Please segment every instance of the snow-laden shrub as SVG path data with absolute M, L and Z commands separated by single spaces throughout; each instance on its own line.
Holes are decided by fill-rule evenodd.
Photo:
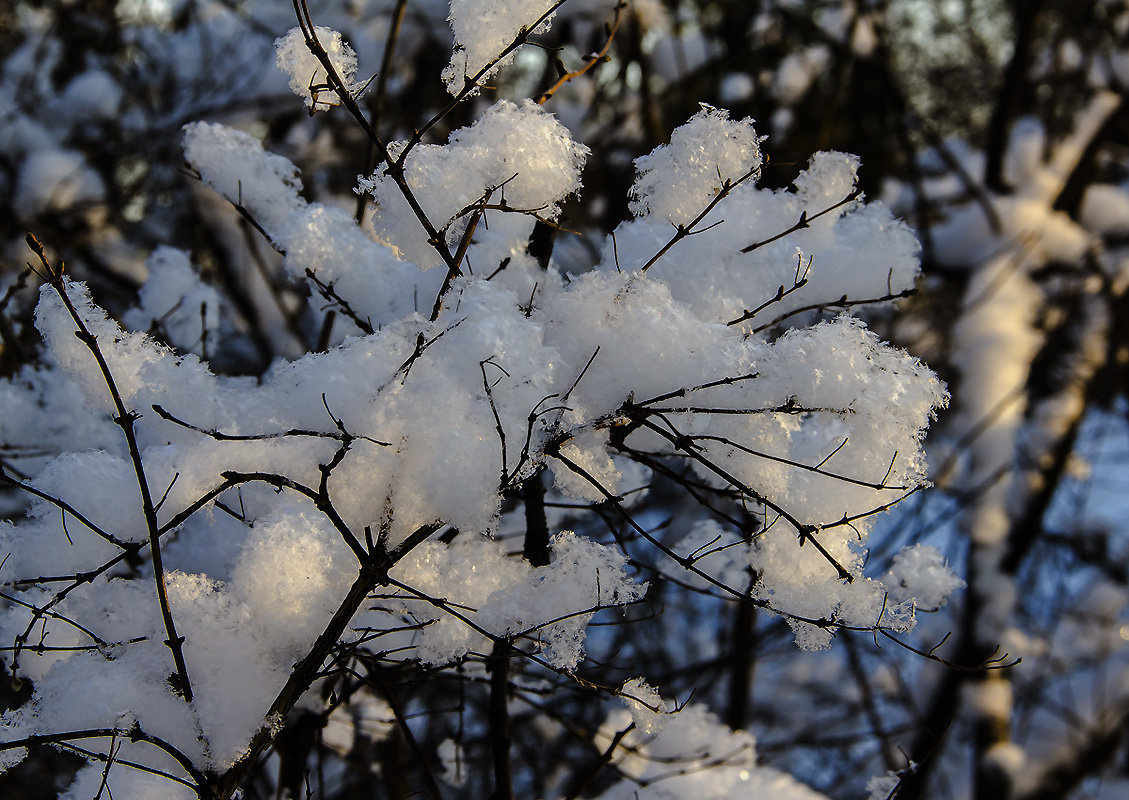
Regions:
M 284 269 L 310 284 L 311 317 L 340 319 L 324 350 L 277 362 L 258 380 L 214 373 L 206 360 L 208 336 L 222 334 L 218 301 L 177 251 L 157 250 L 128 332 L 41 250 L 36 253 L 43 284 L 36 316 L 48 366 L 1 387 L 19 400 L 4 425 L 39 432 L 44 461 L 28 476 L 5 475 L 30 496 L 26 520 L 0 528 L 7 667 L 35 686 L 29 704 L 0 717 L 0 747 L 11 753 L 40 742 L 76 749 L 89 760 L 66 796 L 83 796 L 103 784 L 119 796 L 230 798 L 294 713 L 333 713 L 347 663 L 421 664 L 433 668 L 484 661 L 504 694 L 508 661 L 526 659 L 547 674 L 581 675 L 588 621 L 598 612 L 641 601 L 648 585 L 631 560 L 641 547 L 700 587 L 785 616 L 802 648 L 826 648 L 839 627 L 904 632 L 914 624 L 914 603 L 906 588 L 924 584 L 931 607 L 956 585 L 936 559 L 902 559 L 891 588 L 863 573 L 870 519 L 926 482 L 920 438 L 946 393 L 930 370 L 847 315 L 807 327 L 811 309 L 843 299 L 882 302 L 912 290 L 917 264 L 914 236 L 879 203 L 866 204 L 855 187 L 856 158 L 818 153 L 788 191 L 757 188 L 762 142 L 752 123 L 706 107 L 638 163 L 630 212 L 583 274 L 568 275 L 530 243 L 558 222 L 563 202 L 580 194 L 586 149 L 540 104 L 501 100 L 442 144 L 374 139 L 382 162 L 357 185 L 378 203 L 371 234 L 336 207 L 303 199 L 298 169 L 245 133 L 204 121 L 184 127 L 184 156 L 205 184 L 248 216 L 284 256 Z M 672 713 L 655 689 L 638 679 L 621 687 L 640 734 L 656 736 L 618 764 L 627 781 L 650 775 L 641 753 L 689 753 L 704 764 L 733 744 L 743 754 L 705 784 L 688 778 L 682 796 L 717 796 L 751 780 L 771 797 L 811 796 L 783 775 L 756 767 L 750 736 L 729 731 L 695 706 Z M 279 42 L 279 62 L 312 111 L 359 92 L 354 55 L 338 34 L 305 21 Z M 458 46 L 446 79 L 479 73 L 529 29 L 549 23 L 553 4 L 460 1 L 450 11 Z M 631 510 L 656 470 L 694 496 L 717 496 L 745 507 L 752 522 L 722 536 L 698 526 L 676 545 Z M 622 521 L 639 540 L 631 548 L 551 526 L 541 505 L 551 475 L 550 495 L 577 498 Z M 37 423 L 47 404 L 84 434 Z M 522 547 L 515 553 L 504 536 L 524 512 Z M 182 353 L 158 343 L 145 332 L 160 325 Z M 607 796 L 632 796 L 618 783 Z

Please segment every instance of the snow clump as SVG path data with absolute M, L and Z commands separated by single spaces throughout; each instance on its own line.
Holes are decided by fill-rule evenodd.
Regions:
M 337 90 L 330 84 L 328 74 L 324 65 L 308 48 L 303 30 L 296 27 L 275 41 L 276 63 L 279 69 L 288 76 L 291 91 L 303 100 L 311 113 L 327 110 L 342 103 Z M 357 56 L 351 47 L 343 39 L 340 33 L 325 27 L 318 26 L 313 29 L 315 37 L 328 56 L 331 64 L 350 95 L 354 95 L 363 88 L 363 82 L 357 80 Z
M 468 78 L 478 78 L 475 87 L 484 81 L 488 81 L 499 69 L 512 61 L 516 53 L 516 48 L 501 58 L 496 57 L 522 34 L 535 34 L 547 32 L 560 0 L 451 0 L 449 19 L 452 27 L 455 45 L 450 64 L 444 69 L 442 76 L 451 94 L 456 95 L 466 87 Z

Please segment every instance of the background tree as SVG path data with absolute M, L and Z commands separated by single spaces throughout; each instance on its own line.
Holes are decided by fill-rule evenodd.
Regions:
M 447 4 L 420 0 L 312 7 L 312 23 L 344 33 L 358 72 L 338 75 L 356 106 L 308 115 L 274 67 L 274 41 L 295 24 L 285 3 L 20 3 L 3 16 L 4 472 L 18 521 L 30 502 L 39 516 L 4 532 L 8 542 L 38 526 L 65 542 L 84 529 L 75 511 L 122 543 L 94 537 L 123 553 L 105 574 L 155 589 L 140 498 L 131 520 L 92 516 L 105 498 L 150 475 L 157 538 L 172 534 L 171 512 L 224 487 L 167 544 L 173 587 L 218 604 L 224 595 L 179 574 L 227 580 L 271 574 L 285 590 L 255 596 L 286 607 L 297 594 L 285 560 L 254 549 L 285 538 L 287 513 L 353 552 L 440 558 L 443 584 L 371 591 L 360 602 L 382 617 L 295 683 L 315 682 L 285 723 L 254 735 L 276 758 L 244 761 L 218 792 L 240 782 L 252 796 L 725 796 L 748 782 L 778 779 L 752 765 L 779 767 L 833 797 L 1114 797 L 1125 788 L 1125 2 L 566 2 L 512 61 L 453 106 Z M 761 377 L 696 392 L 713 414 L 647 413 L 685 406 L 697 394 L 644 401 L 711 381 L 740 376 L 703 356 L 704 335 L 669 318 L 671 308 L 737 326 L 742 347 L 771 346 L 782 366 L 812 351 L 800 330 L 847 307 L 925 360 L 947 380 L 955 402 L 930 435 L 934 488 L 912 494 L 870 532 L 865 569 L 858 551 L 815 552 L 803 527 L 843 516 L 795 516 L 821 492 L 821 509 L 848 502 L 841 492 L 882 493 L 914 446 L 876 448 L 871 473 L 821 421 L 832 401 Z M 421 408 L 464 386 L 466 407 L 439 404 L 416 430 L 446 430 L 444 416 L 488 432 L 475 466 L 444 484 L 423 460 L 416 475 L 430 475 L 418 529 L 401 492 L 355 500 L 349 464 L 403 446 L 354 404 L 368 391 L 383 396 L 379 367 L 349 362 L 344 337 L 375 335 L 389 371 Z M 2 573 L 9 604 L 7 664 L 26 677 L 10 704 L 45 689 L 49 646 L 79 647 L 113 665 L 141 621 L 94 624 L 47 606 L 66 583 L 15 546 Z M 129 760 L 183 776 L 120 718 L 61 749 L 111 755 L 115 766 L 86 767 L 69 795 L 169 796 L 169 783 L 149 781 Z M 909 289 L 905 260 L 871 229 L 864 235 L 849 164 L 809 170 L 808 191 L 768 196 L 764 189 L 790 186 L 811 153 L 825 148 L 862 156 L 858 185 L 914 227 L 923 262 L 915 293 L 893 312 L 870 301 Z M 562 357 L 560 374 L 533 377 L 487 343 L 467 345 L 477 320 L 505 319 L 528 336 L 502 295 L 509 291 Z M 600 329 L 598 281 L 588 271 L 633 272 L 659 255 L 643 283 L 665 284 L 676 305 L 647 293 L 621 342 L 580 333 Z M 590 147 L 581 190 L 520 185 L 538 169 L 566 182 L 580 151 L 484 167 L 484 151 L 516 150 L 504 133 L 534 125 L 556 141 Z M 893 614 L 844 625 L 852 607 L 840 571 L 883 579 L 890 607 L 914 593 L 927 616 L 911 640 L 895 633 Z M 134 360 L 114 361 L 118 335 L 57 272 L 59 260 L 126 327 L 179 349 L 181 365 L 141 347 L 158 368 L 137 380 Z M 811 558 L 844 606 L 805 614 L 786 582 L 773 586 L 773 556 Z M 574 675 L 630 697 L 627 710 L 613 707 L 571 677 L 557 633 L 584 628 L 553 620 L 634 600 L 624 609 L 598 611 Z M 174 639 L 152 598 L 123 604 L 149 613 L 157 688 L 185 703 Z M 611 558 L 568 611 L 521 594 L 558 570 Z M 488 564 L 511 587 L 488 606 L 486 588 L 436 608 L 459 585 L 459 563 Z M 2 780 L 11 795 L 58 792 L 35 774 L 59 751 L 39 749 Z M 503 458 L 497 522 L 489 514 L 458 524 L 475 492 L 466 475 L 496 475 Z M 633 363 L 665 363 L 654 342 L 677 341 L 695 355 L 643 391 Z M 702 193 L 679 205 L 677 155 L 708 148 Z M 420 134 L 414 173 L 381 175 L 382 144 Z M 699 110 L 699 102 L 753 117 L 768 138 L 764 163 L 745 126 Z M 338 101 L 333 79 L 306 66 L 309 108 Z M 802 638 L 834 632 L 835 647 L 819 653 L 800 652 L 780 615 L 790 612 Z M 497 100 L 545 99 L 569 137 L 531 111 L 498 111 Z M 846 376 L 888 377 L 842 357 L 845 339 L 817 343 Z M 131 467 L 128 427 L 141 447 L 195 448 L 200 462 L 148 453 Z M 251 131 L 267 150 L 301 165 L 301 184 L 290 167 L 202 118 Z M 256 376 L 265 387 L 183 374 L 193 352 L 218 376 Z M 498 298 L 469 289 L 449 262 L 503 285 Z M 427 273 L 391 262 L 349 215 Z M 277 360 L 330 350 L 319 366 L 268 369 Z M 214 753 L 199 756 L 197 786 L 217 787 Z M 969 587 L 944 606 L 947 560 Z M 744 142 L 727 170 L 707 141 Z M 51 248 L 24 271 L 26 231 Z M 187 633 L 187 675 L 192 686 L 193 648 L 216 631 Z M 418 189 L 433 238 L 402 189 Z M 289 629 L 309 645 L 325 619 Z M 57 285 L 41 303 L 39 331 L 32 283 Z M 107 374 L 130 414 L 108 407 Z M 823 233 L 857 230 L 857 251 Z M 378 264 L 379 282 L 352 272 L 354 263 Z M 300 401 L 282 387 L 299 379 L 312 387 Z M 431 327 L 395 327 L 416 309 Z M 637 174 L 633 159 L 671 141 Z M 597 401 L 582 396 L 613 385 L 625 393 Z M 797 525 L 777 554 L 768 536 Z M 91 458 L 91 449 L 119 456 L 113 468 Z M 323 552 L 317 576 L 347 552 Z M 72 338 L 80 319 L 98 348 Z M 450 462 L 461 451 L 448 440 L 438 451 Z

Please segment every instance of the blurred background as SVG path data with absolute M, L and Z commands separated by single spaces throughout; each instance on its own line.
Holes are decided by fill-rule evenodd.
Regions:
M 968 586 L 919 625 L 905 647 L 864 634 L 842 633 L 827 653 L 801 653 L 784 623 L 694 585 L 655 581 L 646 604 L 592 632 L 585 669 L 618 686 L 641 663 L 666 696 L 705 702 L 729 725 L 755 733 L 759 757 L 835 798 L 1125 798 L 1129 793 L 1129 307 L 1129 3 L 1124 0 L 634 0 L 571 0 L 494 83 L 429 132 L 439 142 L 498 98 L 535 97 L 606 47 L 606 59 L 556 92 L 546 104 L 591 151 L 582 197 L 568 207 L 552 255 L 568 272 L 581 273 L 597 260 L 604 237 L 626 216 L 634 159 L 660 144 L 704 103 L 756 120 L 768 159 L 759 184 L 785 190 L 814 151 L 839 149 L 861 157 L 860 183 L 868 199 L 886 202 L 918 232 L 923 266 L 916 295 L 893 304 L 854 298 L 807 312 L 813 320 L 851 307 L 881 334 L 925 361 L 947 381 L 953 401 L 928 438 L 934 486 L 889 511 L 871 536 L 869 572 L 885 574 L 897 549 L 916 540 L 939 547 Z M 363 224 L 371 210 L 352 189 L 375 158 L 363 134 L 344 112 L 309 116 L 274 65 L 273 41 L 294 26 L 292 6 L 282 0 L 10 0 L 0 9 L 0 375 L 12 381 L 39 367 L 34 278 L 24 271 L 30 230 L 119 318 L 135 305 L 154 251 L 163 244 L 183 249 L 217 298 L 206 316 L 175 307 L 143 327 L 172 347 L 204 356 L 218 373 L 261 375 L 273 361 L 325 347 L 327 318 L 310 312 L 305 286 L 290 282 L 252 221 L 210 191 L 183 164 L 180 127 L 208 119 L 246 130 L 300 166 L 305 197 L 349 208 Z M 426 769 L 441 771 L 455 796 L 486 797 L 482 771 L 460 768 L 487 757 L 481 679 L 454 668 L 436 676 L 398 665 L 390 693 L 348 719 L 290 724 L 254 783 L 259 797 L 398 798 L 417 795 Z M 309 3 L 315 23 L 341 31 L 358 54 L 362 77 L 374 76 L 361 102 L 386 139 L 405 138 L 449 99 L 439 76 L 450 56 L 451 36 L 442 0 L 321 0 Z M 574 787 L 578 796 L 595 796 L 611 779 L 590 743 L 607 710 L 571 684 L 559 683 L 551 697 L 534 687 L 512 713 L 521 797 Z M 0 796 L 53 798 L 74 763 L 46 749 L 0 780 Z M 673 543 L 693 510 L 673 505 L 657 477 L 642 515 Z M 32 434 L 1 428 L 0 460 L 10 475 L 51 454 L 36 450 Z M 586 534 L 624 543 L 643 579 L 663 569 L 632 550 L 632 533 L 610 518 Z M 591 521 L 550 497 L 557 527 L 583 529 Z M 3 673 L 0 703 L 16 708 L 28 691 Z M 23 514 L 23 498 L 4 492 L 2 514 Z M 391 716 L 410 719 L 411 744 Z M 889 772 L 885 790 L 866 784 Z

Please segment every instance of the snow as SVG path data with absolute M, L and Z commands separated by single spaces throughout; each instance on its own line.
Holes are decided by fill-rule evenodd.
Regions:
M 1006 742 L 993 745 L 985 754 L 985 759 L 988 765 L 1008 776 L 1010 781 L 1014 783 L 1018 776 L 1022 775 L 1029 770 L 1025 749 L 1013 743 Z
M 90 69 L 74 77 L 64 89 L 60 99 L 68 117 L 75 122 L 106 120 L 111 119 L 118 110 L 122 102 L 124 91 L 114 78 L 105 71 L 98 69 Z
M 870 779 L 866 785 L 866 789 L 868 793 L 868 800 L 890 800 L 895 796 L 894 793 L 900 783 L 900 778 L 897 773 L 890 772 L 883 776 L 876 776 Z
M 689 305 L 697 315 L 719 322 L 729 322 L 760 306 L 782 289 L 790 290 L 751 317 L 748 327 L 765 326 L 797 309 L 848 298 L 877 299 L 912 289 L 918 272 L 918 245 L 913 233 L 881 204 L 852 199 L 859 162 L 850 155 L 829 152 L 816 154 L 794 182 L 794 191 L 758 189 L 750 180 L 738 186 L 694 227 L 699 230 L 709 229 L 710 236 L 689 236 L 664 253 L 648 271 L 663 278 L 676 300 Z M 637 219 L 622 223 L 605 243 L 603 257 L 625 270 L 639 269 L 657 254 L 675 233 L 672 224 L 689 224 L 712 202 L 724 179 L 735 180 L 760 164 L 759 145 L 749 121 L 730 122 L 723 113 L 705 110 L 690 120 L 712 144 L 678 150 L 681 128 L 675 131 L 671 144 L 640 160 L 632 207 Z M 872 247 L 876 237 L 884 242 L 882 249 Z M 661 173 L 652 169 L 662 163 Z
M 1082 224 L 1089 230 L 1095 233 L 1118 236 L 1129 233 L 1129 192 L 1125 187 L 1106 184 L 1092 184 L 1086 189 L 1079 215 Z
M 634 678 L 625 682 L 620 688 L 620 692 L 631 714 L 636 730 L 647 736 L 657 736 L 669 720 L 671 709 L 669 704 L 663 700 L 658 691 L 641 678 Z
M 492 106 L 471 126 L 452 132 L 447 145 L 417 145 L 408 155 L 404 164 L 406 182 L 436 230 L 445 231 L 448 245 L 458 242 L 473 206 L 489 196 L 489 202 L 497 204 L 503 201 L 514 209 L 534 212 L 551 221 L 558 216 L 562 200 L 580 190 L 580 175 L 588 150 L 576 142 L 557 120 L 529 99 L 519 105 L 502 100 Z M 379 236 L 397 248 L 402 257 L 425 270 L 442 263 L 422 226 L 391 177 L 381 171 L 359 180 L 359 190 L 371 192 L 378 208 L 374 222 Z M 393 142 L 389 150 L 398 155 L 406 144 Z M 526 217 L 526 239 L 533 225 L 533 217 Z
M 738 103 L 750 100 L 755 94 L 755 83 L 752 77 L 745 73 L 734 72 L 726 75 L 719 89 L 719 96 L 722 102 L 728 104 Z
M 283 157 L 264 152 L 261 143 L 249 134 L 216 123 L 196 122 L 183 127 L 184 159 L 199 172 L 203 183 L 232 203 L 249 209 L 258 223 L 269 229 L 278 228 L 291 212 L 303 206 L 304 202 L 299 196 L 302 186 L 296 167 Z
M 451 94 L 457 94 L 464 89 L 466 79 L 480 76 L 479 83 L 489 81 L 496 71 L 513 60 L 513 50 L 505 58 L 497 59 L 498 55 L 520 35 L 543 33 L 548 29 L 560 0 L 452 0 L 449 18 L 454 36 L 455 46 L 450 63 L 443 72 L 442 76 Z
M 869 58 L 874 54 L 879 40 L 875 21 L 871 15 L 859 15 L 856 19 L 851 35 L 851 47 L 855 54 L 862 58 Z
M 826 45 L 814 45 L 803 49 L 789 52 L 781 61 L 772 86 L 772 93 L 785 105 L 794 105 L 799 102 L 819 75 L 827 66 L 831 58 L 831 52 Z
M 671 800 L 693 797 L 702 800 L 722 800 L 736 796 L 757 797 L 766 800 L 826 800 L 825 796 L 805 786 L 784 773 L 756 763 L 754 737 L 747 732 L 730 730 L 702 705 L 690 704 L 669 716 L 666 725 L 656 734 L 636 730 L 629 731 L 611 757 L 624 778 L 599 796 L 599 800 Z M 610 745 L 616 733 L 625 729 L 633 721 L 629 711 L 617 710 L 610 713 L 596 736 L 596 745 L 602 752 Z
M 125 797 L 131 800 L 193 800 L 197 794 L 189 787 L 172 783 L 164 777 L 135 770 L 122 769 L 110 771 L 110 776 L 103 787 L 104 764 L 92 763 L 82 768 L 76 776 L 74 781 L 64 794 L 60 796 L 60 800 L 88 800 L 100 794 L 105 797 Z
M 280 360 L 255 379 L 214 374 L 207 360 L 209 339 L 223 330 L 225 309 L 184 252 L 160 247 L 150 256 L 143 290 L 121 326 L 96 304 L 87 285 L 66 280 L 42 287 L 35 317 L 50 366 L 0 383 L 15 428 L 54 408 L 74 425 L 41 425 L 46 448 L 30 484 L 58 501 L 33 500 L 28 517 L 0 528 L 6 576 L 90 575 L 60 596 L 34 584 L 18 590 L 28 605 L 52 603 L 59 616 L 39 619 L 45 637 L 78 650 L 23 651 L 15 668 L 36 686 L 27 711 L 3 715 L 0 741 L 80 727 L 143 731 L 173 744 L 197 770 L 223 772 L 244 757 L 257 732 L 277 733 L 283 717 L 268 714 L 295 667 L 342 608 L 340 642 L 363 653 L 439 667 L 508 639 L 555 672 L 579 672 L 592 617 L 643 600 L 647 587 L 622 547 L 554 528 L 548 565 L 534 567 L 502 536 L 523 481 L 550 472 L 554 491 L 615 507 L 618 495 L 648 486 L 650 457 L 741 497 L 757 523 L 739 535 L 715 525 L 687 526 L 672 539 L 697 570 L 687 579 L 717 595 L 745 593 L 788 620 L 802 648 L 826 648 L 839 625 L 909 630 L 915 606 L 936 607 L 958 583 L 931 550 L 903 553 L 886 582 L 864 575 L 872 512 L 926 483 L 922 434 L 948 395 L 931 370 L 847 314 L 816 324 L 804 308 L 844 297 L 873 300 L 911 290 L 918 273 L 917 246 L 909 229 L 855 191 L 859 160 L 841 153 L 817 153 L 787 191 L 757 188 L 762 141 L 752 122 L 706 106 L 637 163 L 628 219 L 576 276 L 536 262 L 525 247 L 536 220 L 558 221 L 565 201 L 579 193 L 587 151 L 553 115 L 533 103 L 501 100 L 440 143 L 393 142 L 390 157 L 403 160 L 403 185 L 385 164 L 358 182 L 377 202 L 370 232 L 337 206 L 306 200 L 297 168 L 246 132 L 204 121 L 183 127 L 184 156 L 207 188 L 251 217 L 281 253 L 284 272 L 310 286 L 311 314 L 332 309 L 351 319 L 323 351 Z M 604 797 L 724 797 L 740 792 L 781 800 L 819 797 L 784 774 L 756 764 L 752 735 L 731 730 L 698 705 L 673 712 L 657 688 L 636 677 L 621 686 L 628 708 L 613 711 L 598 740 L 636 724 L 617 760 L 624 777 Z M 458 46 L 446 78 L 453 91 L 551 3 L 455 0 L 450 14 Z M 278 62 L 312 112 L 334 103 L 299 31 L 278 42 Z M 165 583 L 193 690 L 190 705 L 169 681 L 172 665 L 154 580 Z M 122 403 L 132 412 L 140 470 L 109 415 L 118 413 L 99 363 L 76 333 L 71 307 L 97 346 Z M 483 218 L 456 273 L 449 271 L 405 195 L 405 188 L 452 251 L 475 215 Z M 329 740 L 342 750 L 367 725 L 382 732 L 387 710 L 378 703 L 337 720 Z M 140 738 L 123 744 L 123 757 L 186 779 L 189 771 Z M 316 29 L 351 91 L 356 89 L 356 57 L 337 33 Z M 16 603 L 0 614 L 2 638 L 15 641 L 33 620 L 32 610 Z M 396 554 L 355 607 L 341 604 L 380 554 Z M 150 776 L 113 770 L 120 796 L 155 797 Z M 43 175 L 83 167 L 47 147 L 27 160 Z M 153 532 L 139 502 L 138 480 L 159 500 Z M 98 791 L 92 766 L 79 775 L 71 794 Z M 145 548 L 158 533 L 165 567 L 158 576 Z M 23 198 L 30 208 L 51 203 L 38 183 Z M 650 783 L 665 758 L 687 770 Z M 968 324 L 967 337 L 991 334 L 991 319 Z M 655 259 L 672 235 L 694 231 Z M 139 567 L 116 566 L 137 548 Z M 418 533 L 440 532 L 404 550 Z M 312 694 L 302 707 L 325 709 Z
M 467 767 L 465 765 L 465 758 L 458 744 L 453 739 L 445 739 L 438 748 L 438 755 L 441 761 L 443 768 L 442 776 L 444 781 L 451 786 L 460 787 L 465 783 Z
M 634 215 L 664 218 L 673 225 L 687 224 L 698 215 L 726 182 L 734 182 L 761 166 L 760 138 L 754 130 L 751 120 L 731 121 L 725 111 L 703 106 L 702 110 L 672 133 L 671 142 L 636 160 L 637 177 L 631 189 L 632 201 L 630 209 Z
M 945 562 L 942 554 L 936 547 L 917 544 L 904 549 L 895 556 L 893 565 L 883 581 L 890 589 L 890 598 L 896 602 L 903 602 L 913 598 L 923 610 L 937 609 L 943 605 L 950 594 L 965 585 L 964 581 L 957 577 Z
M 1030 118 L 1024 118 L 1016 121 L 1012 128 L 1010 140 L 1005 152 L 1003 167 L 1004 178 L 1007 183 L 1014 186 L 1021 186 L 1032 181 L 1041 167 L 1046 146 L 1044 129 L 1040 121 Z
M 303 30 L 293 27 L 286 35 L 275 41 L 277 67 L 288 76 L 291 91 L 303 100 L 311 113 L 328 109 L 341 104 L 342 100 L 331 84 L 325 66 L 308 48 Z M 313 36 L 325 51 L 338 77 L 342 80 L 345 92 L 354 97 L 363 88 L 364 82 L 357 78 L 357 56 L 348 43 L 344 42 L 340 33 L 325 27 L 317 26 L 313 28 Z
M 29 216 L 55 210 L 79 207 L 103 200 L 105 187 L 100 176 L 86 163 L 83 154 L 73 150 L 44 148 L 30 153 L 19 169 L 19 175 L 15 188 L 15 206 L 21 213 Z
M 193 269 L 187 252 L 159 246 L 151 255 L 147 264 L 149 275 L 139 293 L 139 304 L 125 313 L 122 318 L 123 325 L 137 331 L 160 334 L 179 349 L 203 356 L 208 335 L 217 331 L 220 324 L 220 311 L 224 304 L 216 290 L 202 281 Z

